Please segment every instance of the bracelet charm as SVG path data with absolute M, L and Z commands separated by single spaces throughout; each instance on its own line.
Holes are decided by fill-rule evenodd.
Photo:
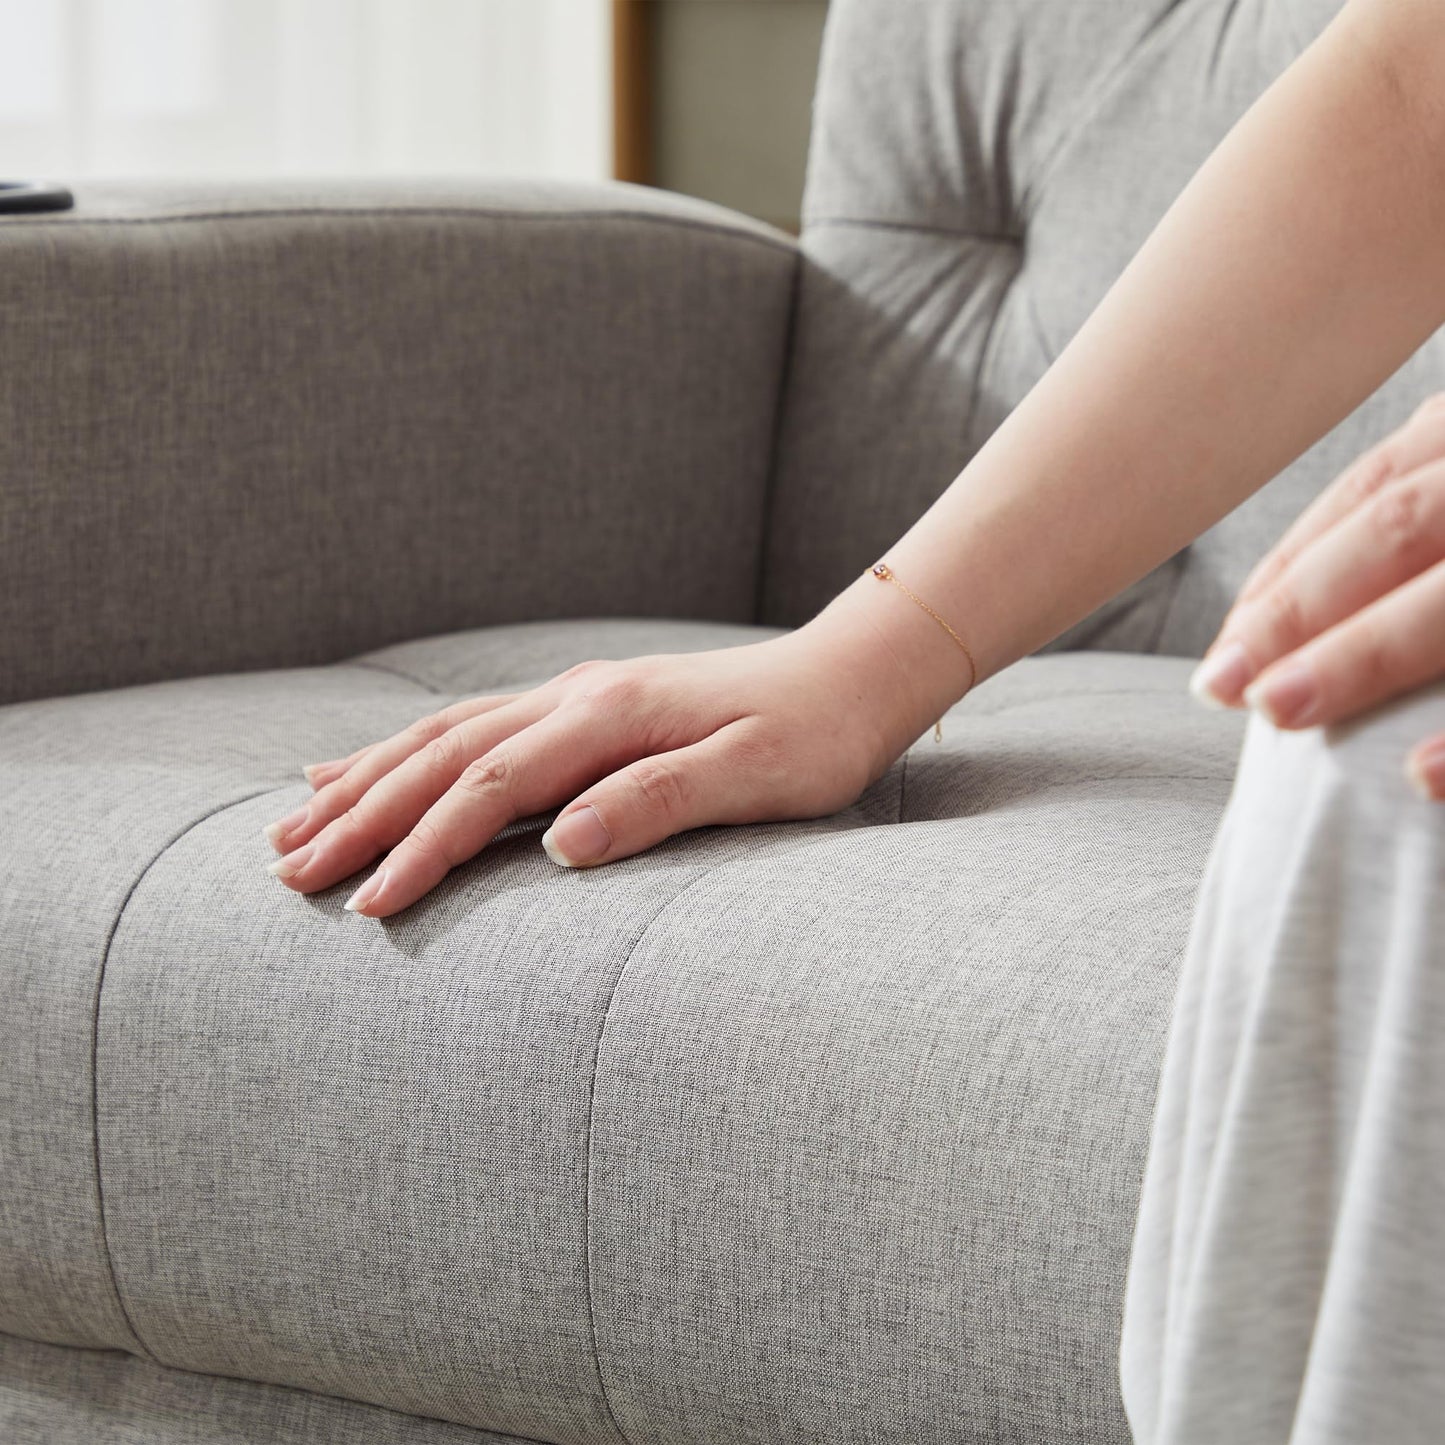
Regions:
M 881 580 L 891 581 L 938 622 L 950 635 L 967 657 L 970 667 L 970 679 L 964 695 L 971 690 L 977 678 L 977 666 L 971 651 L 955 631 L 942 617 L 898 579 L 888 564 L 881 560 L 871 566 L 871 573 Z M 934 742 L 942 742 L 941 718 L 934 723 Z

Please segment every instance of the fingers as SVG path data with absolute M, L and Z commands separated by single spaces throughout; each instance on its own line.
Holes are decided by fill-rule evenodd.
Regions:
M 1424 741 L 1411 751 L 1407 759 L 1406 770 L 1413 784 L 1424 797 L 1436 801 L 1445 801 L 1445 734 L 1441 734 Z
M 338 771 L 317 789 L 311 800 L 291 814 L 265 827 L 264 833 L 278 853 L 287 854 L 311 841 L 323 828 L 354 806 L 377 781 L 406 759 L 461 722 L 501 709 L 515 700 L 515 693 L 466 699 L 420 719 L 392 737 L 367 746 L 332 766 Z
M 743 718 L 728 724 L 696 743 L 635 761 L 589 788 L 562 811 L 543 837 L 543 846 L 556 863 L 570 867 L 592 866 L 632 856 L 681 831 L 704 825 L 758 820 L 764 799 L 781 796 L 782 760 L 762 740 L 757 718 Z
M 375 874 L 347 901 L 346 908 L 377 918 L 391 916 L 427 893 L 454 867 L 477 854 L 509 821 L 544 810 L 597 775 L 588 762 L 587 732 L 596 720 L 560 710 L 471 765 L 386 858 Z M 741 742 L 752 718 L 728 724 L 699 742 L 630 762 L 580 794 L 543 837 L 549 855 L 566 866 L 593 866 L 635 854 L 674 834 L 707 823 L 757 818 L 757 791 L 773 786 L 764 769 L 740 764 L 740 752 L 756 761 L 764 751 Z M 561 850 L 564 843 L 577 850 L 571 859 Z M 621 744 L 626 734 L 619 728 L 614 740 Z
M 1382 490 L 1304 548 L 1275 580 L 1250 601 L 1237 604 L 1191 686 L 1228 705 L 1239 701 L 1248 683 L 1267 667 L 1430 567 L 1445 555 L 1445 462 L 1437 461 L 1411 473 Z
M 345 758 L 318 763 L 304 765 L 302 770 L 304 775 L 316 790 L 339 778 L 355 763 L 372 750 L 377 744 L 366 744 Z M 548 681 L 554 684 L 578 675 L 599 664 L 596 659 L 573 665 Z M 473 700 L 496 706 L 514 700 L 519 694 L 504 694 Z
M 445 791 L 457 782 L 469 765 L 538 720 L 549 704 L 533 695 L 489 711 L 437 732 L 431 740 L 405 756 L 362 790 L 356 801 L 325 822 L 310 839 L 272 863 L 269 870 L 294 890 L 307 893 L 327 888 L 373 861 L 382 852 L 398 843 Z M 352 784 L 352 775 L 380 768 L 367 758 L 331 788 Z
M 352 765 L 368 752 L 374 744 L 367 744 L 345 758 L 322 763 L 305 765 L 302 770 L 304 775 L 314 788 L 318 789 L 340 776 Z
M 1243 699 L 1281 728 L 1294 729 L 1343 720 L 1388 699 L 1432 681 L 1445 671 L 1445 562 L 1440 562 L 1268 667 L 1245 691 Z
M 1237 597 L 1235 607 L 1258 598 L 1311 544 L 1394 481 L 1430 463 L 1445 458 L 1445 392 L 1427 398 L 1405 424 L 1361 456 L 1303 511 L 1276 545 L 1252 571 Z M 1230 625 L 1228 617 L 1221 638 Z

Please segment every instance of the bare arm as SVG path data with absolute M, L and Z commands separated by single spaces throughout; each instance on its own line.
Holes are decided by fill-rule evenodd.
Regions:
M 1250 110 L 1205 163 L 1057 362 L 943 495 L 885 555 L 897 574 L 962 633 L 984 678 L 1046 642 L 1168 557 L 1255 491 L 1357 406 L 1445 321 L 1445 7 L 1436 0 L 1354 0 Z M 905 690 L 891 743 L 900 751 L 964 692 L 968 665 L 944 631 L 896 589 L 864 573 L 809 626 L 852 635 L 870 625 L 901 665 Z
M 1042 644 L 1181 547 L 1251 493 L 1355 407 L 1445 320 L 1445 36 L 1443 0 L 1356 0 L 1253 108 L 1202 168 L 1057 363 L 957 479 L 886 555 L 902 580 L 964 634 L 985 677 Z M 968 668 L 953 640 L 900 591 L 863 573 L 807 625 L 775 639 L 712 652 L 589 661 L 526 693 L 466 700 L 316 772 L 311 802 L 267 831 L 279 856 L 271 867 L 291 889 L 310 894 L 385 858 L 347 907 L 379 918 L 407 908 L 511 821 L 568 801 L 541 842 L 559 863 L 588 867 L 631 856 L 682 830 L 708 824 L 824 816 L 850 803 L 968 687 Z M 1419 584 L 1435 591 L 1412 614 L 1414 635 L 1445 636 L 1445 561 Z M 1436 489 L 1445 536 L 1445 468 Z M 1358 636 L 1382 634 L 1365 611 Z

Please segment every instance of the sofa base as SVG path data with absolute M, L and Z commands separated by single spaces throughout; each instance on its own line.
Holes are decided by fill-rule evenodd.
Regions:
M 125 1352 L 63 1347 L 0 1334 L 0 1439 L 11 1445 L 495 1445 L 521 1445 L 521 1439 L 292 1388 L 161 1367 Z

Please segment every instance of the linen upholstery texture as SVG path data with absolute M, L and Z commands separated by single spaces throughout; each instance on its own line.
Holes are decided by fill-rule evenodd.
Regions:
M 488 182 L 296 182 L 209 187 L 77 186 L 74 212 L 0 218 L 0 612 L 0 702 L 198 673 L 319 663 L 393 641 L 492 622 L 611 613 L 751 621 L 755 611 L 762 525 L 796 259 L 789 237 L 716 208 L 637 187 Z
M 1342 7 L 1339 0 L 832 0 L 825 32 L 803 211 L 803 257 L 795 341 L 767 537 L 766 577 L 760 621 L 800 624 L 873 561 L 929 507 L 1076 332 L 1198 166 L 1248 106 Z M 1055 645 L 1202 654 L 1252 565 L 1330 478 L 1445 384 L 1445 340 L 1437 334 L 1392 380 L 1284 473 L 1178 555 L 1059 638 Z
M 1231 779 L 1240 723 L 1188 703 L 1181 661 L 1133 654 L 1202 648 L 1242 572 L 1332 471 L 1440 381 L 1436 346 L 1258 499 L 1070 635 L 972 694 L 855 803 L 830 819 L 691 832 L 607 869 L 559 873 L 537 844 L 547 818 L 522 819 L 402 918 L 378 926 L 340 911 L 354 880 L 305 900 L 266 878 L 260 826 L 306 798 L 300 763 L 350 751 L 459 696 L 529 687 L 586 658 L 733 645 L 803 621 L 914 521 L 1067 340 L 1218 135 L 1336 7 L 1255 0 L 834 0 L 826 38 L 802 245 L 712 208 L 631 188 L 303 183 L 249 188 L 79 187 L 76 214 L 0 221 L 0 593 L 10 625 L 0 643 L 0 971 L 0 1317 L 0 1433 L 198 1440 L 322 1437 L 569 1442 L 1124 1441 L 1115 1359 L 1125 1263 L 1165 1026 L 1194 890 Z
M 7 1445 L 291 1445 L 523 1445 L 519 1438 L 428 1420 L 305 1391 L 168 1369 L 122 1352 L 63 1348 L 0 1335 L 0 1416 Z
M 8 994 L 0 1050 L 8 1157 L 0 1174 L 0 1329 L 46 1341 L 127 1349 L 164 1367 L 288 1386 L 502 1434 L 558 1442 L 1123 1439 L 1113 1360 L 1129 1230 L 1169 996 L 1197 875 L 1229 786 L 1239 722 L 1192 706 L 1179 661 L 1101 653 L 1036 658 L 980 687 L 852 806 L 824 820 L 694 831 L 609 868 L 560 873 L 538 846 L 547 818 L 522 819 L 407 914 L 380 926 L 340 910 L 355 879 L 304 900 L 266 876 L 260 825 L 306 797 L 299 759 L 343 753 L 459 696 L 531 685 L 585 657 L 721 646 L 774 632 L 719 624 L 598 618 L 485 629 L 394 646 L 333 667 L 208 677 L 11 706 L 0 712 L 0 828 L 27 831 L 0 895 Z

